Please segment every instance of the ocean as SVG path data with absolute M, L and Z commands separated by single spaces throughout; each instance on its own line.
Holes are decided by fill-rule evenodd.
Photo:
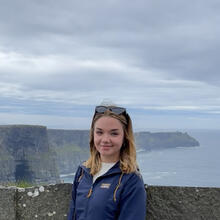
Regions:
M 159 150 L 148 152 L 141 152 L 137 153 L 137 159 L 142 176 L 145 184 L 152 185 L 175 186 L 187 186 L 210 187 L 220 187 L 220 130 L 188 130 L 187 133 L 196 139 L 200 142 L 200 147 L 184 147 L 167 149 L 163 150 Z M 66 183 L 72 183 L 74 177 L 74 173 L 68 175 L 61 175 L 61 179 Z

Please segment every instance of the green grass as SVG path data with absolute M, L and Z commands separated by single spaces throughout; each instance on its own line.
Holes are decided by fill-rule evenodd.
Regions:
M 36 186 L 36 185 L 27 181 L 23 180 L 23 181 L 14 182 L 10 182 L 5 185 L 8 186 L 15 186 L 21 188 L 25 188 L 29 187 Z
M 65 153 L 73 153 L 80 152 L 84 151 L 78 146 L 74 145 L 65 145 L 67 146 L 57 147 L 54 148 L 55 150 L 58 154 Z

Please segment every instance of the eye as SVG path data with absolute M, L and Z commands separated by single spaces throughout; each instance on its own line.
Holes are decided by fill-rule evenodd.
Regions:
M 99 131 L 99 130 L 95 132 L 97 135 L 101 135 L 102 133 L 102 131 Z
M 116 132 L 112 132 L 111 135 L 113 136 L 117 136 L 119 134 Z

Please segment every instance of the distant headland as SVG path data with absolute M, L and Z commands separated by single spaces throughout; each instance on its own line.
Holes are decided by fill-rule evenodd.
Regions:
M 24 180 L 35 183 L 56 183 L 60 181 L 59 176 L 61 174 L 73 173 L 78 165 L 88 157 L 89 153 L 89 130 L 73 130 L 49 129 L 45 126 L 35 125 L 0 125 L 0 183 L 13 182 Z M 159 132 L 155 133 L 147 132 L 135 132 L 135 138 L 137 149 L 137 151 L 148 151 L 180 147 L 190 147 L 199 146 L 199 142 L 197 140 L 186 133 L 178 132 Z

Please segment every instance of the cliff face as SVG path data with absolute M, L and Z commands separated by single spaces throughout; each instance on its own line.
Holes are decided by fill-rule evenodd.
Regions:
M 31 182 L 55 182 L 59 180 L 59 175 L 58 171 L 63 174 L 72 173 L 75 171 L 77 166 L 88 158 L 89 154 L 89 130 L 71 130 L 49 129 L 43 126 L 17 125 L 13 125 L 11 126 L 0 126 L 0 182 L 12 182 L 25 179 Z M 175 132 L 151 133 L 149 132 L 139 132 L 135 134 L 136 144 L 138 150 L 153 150 L 176 147 L 200 146 L 198 142 L 187 134 L 188 133 Z
M 53 129 L 47 129 L 49 141 L 53 146 L 61 146 L 74 144 L 73 145 L 79 146 L 84 149 L 86 149 L 88 148 L 89 138 L 89 130 L 71 130 Z
M 89 130 L 68 130 L 48 129 L 48 133 L 49 143 L 51 147 L 56 151 L 57 155 L 57 160 L 60 171 L 62 174 L 66 173 L 70 173 L 74 172 L 79 164 L 87 159 L 89 155 Z M 168 148 L 180 147 L 184 147 L 199 146 L 199 142 L 197 141 L 186 133 L 176 132 L 163 132 L 159 133 L 143 132 L 138 132 L 134 134 L 137 147 L 137 150 L 146 150 L 144 151 L 152 150 L 156 150 Z
M 136 144 L 138 149 L 149 150 L 157 150 L 169 148 L 184 147 L 189 147 L 198 146 L 200 145 L 198 141 L 186 133 L 178 132 L 160 132 L 156 133 L 146 132 L 137 132 L 139 133 L 135 133 Z
M 0 163 L 1 167 L 0 172 L 0 182 L 9 182 L 14 181 L 27 180 L 31 182 L 55 182 L 59 180 L 59 174 L 57 169 L 55 153 L 50 150 L 48 140 L 47 131 L 46 127 L 42 126 L 18 125 L 13 125 L 9 126 L 0 126 Z
M 48 129 L 48 134 L 49 144 L 52 149 L 56 152 L 57 156 L 57 162 L 61 173 L 70 173 L 74 172 L 77 166 L 88 158 L 89 154 L 89 130 L 68 130 L 52 129 Z

